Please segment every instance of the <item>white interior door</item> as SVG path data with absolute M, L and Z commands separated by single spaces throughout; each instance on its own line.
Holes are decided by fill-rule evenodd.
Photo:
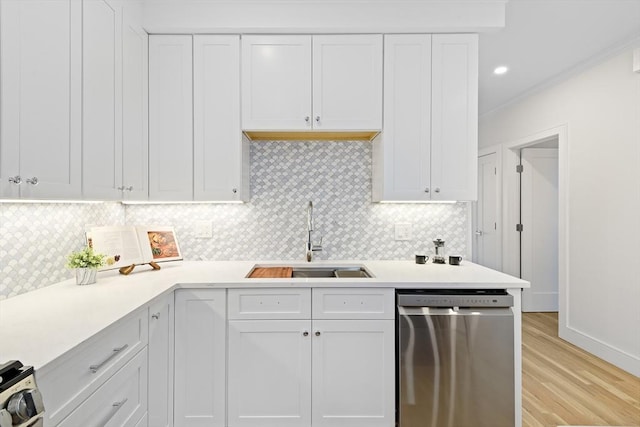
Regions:
M 523 169 L 521 180 L 521 221 L 523 228 L 521 235 L 521 277 L 531 283 L 531 288 L 523 290 L 522 303 L 523 311 L 558 311 L 558 187 L 558 149 L 522 149 L 521 154 Z
M 502 265 L 501 260 L 498 216 L 499 210 L 498 187 L 499 183 L 497 173 L 497 153 L 491 153 L 478 158 L 478 198 L 476 209 L 475 252 L 475 262 L 493 269 L 501 270 Z

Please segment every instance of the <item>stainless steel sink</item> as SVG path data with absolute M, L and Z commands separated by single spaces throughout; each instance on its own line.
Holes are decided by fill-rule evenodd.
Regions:
M 292 277 L 295 278 L 370 278 L 371 276 L 364 268 L 360 267 L 317 267 L 293 267 Z
M 297 266 L 293 265 L 291 278 L 369 278 L 374 277 L 362 266 L 331 266 L 329 265 L 325 266 L 321 265 Z M 250 278 L 253 272 L 256 268 L 271 267 L 267 265 L 256 265 L 249 273 L 246 277 Z

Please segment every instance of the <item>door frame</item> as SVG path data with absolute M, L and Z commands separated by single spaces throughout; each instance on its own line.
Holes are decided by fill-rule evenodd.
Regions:
M 504 201 L 503 208 L 503 238 L 502 242 L 503 250 L 503 272 L 520 277 L 520 236 L 515 226 L 520 220 L 520 178 L 515 171 L 517 166 L 520 162 L 520 150 L 537 144 L 545 140 L 557 138 L 558 142 L 558 165 L 559 169 L 558 182 L 559 205 L 558 232 L 558 290 L 559 332 L 569 328 L 567 315 L 568 311 L 567 307 L 569 296 L 569 230 L 568 226 L 569 210 L 568 188 L 569 176 L 569 158 L 568 125 L 566 123 L 520 139 L 504 143 L 502 162 L 504 175 L 503 188 Z
M 497 170 L 496 177 L 497 182 L 496 205 L 496 221 L 498 225 L 496 232 L 498 245 L 499 271 L 503 271 L 504 264 L 503 245 L 503 231 L 504 229 L 503 220 L 503 152 L 502 145 L 499 144 L 488 147 L 478 149 L 478 158 L 488 155 L 496 154 L 496 166 Z M 472 204 L 471 236 L 470 237 L 472 252 L 472 258 L 473 262 L 477 262 L 477 237 L 474 232 L 478 229 L 477 216 L 478 212 L 477 208 L 478 202 L 474 201 Z

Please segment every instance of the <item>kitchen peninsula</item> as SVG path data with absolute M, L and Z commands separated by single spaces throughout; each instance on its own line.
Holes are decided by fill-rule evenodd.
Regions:
M 313 266 L 341 265 L 360 266 L 372 274 L 373 278 L 326 278 L 252 279 L 246 277 L 256 265 L 310 265 L 297 262 L 202 262 L 165 263 L 160 271 L 142 270 L 126 277 L 110 271 L 99 273 L 96 285 L 77 286 L 70 280 L 0 302 L 0 324 L 1 360 L 17 359 L 35 367 L 37 380 L 45 400 L 47 425 L 71 426 L 97 411 L 110 409 L 116 389 L 135 390 L 125 403 L 114 417 L 122 416 L 122 425 L 156 425 L 149 420 L 163 418 L 176 427 L 194 425 L 195 419 L 189 410 L 213 409 L 208 425 L 251 425 L 241 413 L 234 424 L 232 399 L 237 378 L 230 374 L 225 385 L 227 369 L 238 371 L 230 361 L 242 360 L 229 354 L 234 348 L 234 325 L 277 325 L 296 318 L 312 322 L 381 322 L 388 331 L 383 351 L 394 353 L 393 325 L 396 289 L 504 289 L 513 296 L 516 426 L 521 418 L 519 389 L 521 385 L 520 364 L 520 290 L 529 286 L 527 282 L 466 261 L 460 266 L 427 264 L 419 265 L 409 261 L 314 261 Z M 328 292 L 340 296 L 340 303 L 349 307 L 349 314 L 324 309 L 318 305 L 320 301 L 339 301 L 323 298 Z M 364 421 L 370 425 L 394 425 L 395 413 L 387 411 L 381 422 Z M 278 307 L 276 319 L 265 308 L 261 316 L 250 304 Z M 206 366 L 190 366 L 187 362 L 196 363 L 209 353 L 215 358 Z M 185 402 L 185 390 L 197 390 L 195 400 Z M 205 385 L 209 375 L 219 375 L 220 383 Z M 203 347 L 195 354 L 185 354 L 196 342 Z M 395 396 L 391 392 L 391 402 L 382 402 L 385 407 L 394 407 Z M 300 331 L 320 335 L 316 327 Z M 315 412 L 312 425 L 332 425 L 315 419 Z M 159 334 L 155 322 L 164 322 Z M 202 394 L 210 390 L 210 400 Z M 90 373 L 97 363 L 97 373 Z M 82 371 L 74 377 L 73 369 Z M 164 377 L 164 385 L 156 383 Z

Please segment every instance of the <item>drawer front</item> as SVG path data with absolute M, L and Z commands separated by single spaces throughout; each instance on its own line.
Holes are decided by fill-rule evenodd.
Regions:
M 395 296 L 394 289 L 386 288 L 321 288 L 313 290 L 313 319 L 395 319 Z
M 144 348 L 109 379 L 93 394 L 60 423 L 58 427 L 136 427 L 147 411 L 147 348 Z
M 229 320 L 251 319 L 311 319 L 311 289 L 305 289 L 269 288 L 271 289 L 230 289 L 228 292 L 228 316 Z
M 55 367 L 36 378 L 42 393 L 46 410 L 46 418 L 51 422 L 46 425 L 56 425 L 110 377 L 147 344 L 148 338 L 148 330 L 147 309 L 145 308 L 123 319 L 101 332 L 55 361 Z

